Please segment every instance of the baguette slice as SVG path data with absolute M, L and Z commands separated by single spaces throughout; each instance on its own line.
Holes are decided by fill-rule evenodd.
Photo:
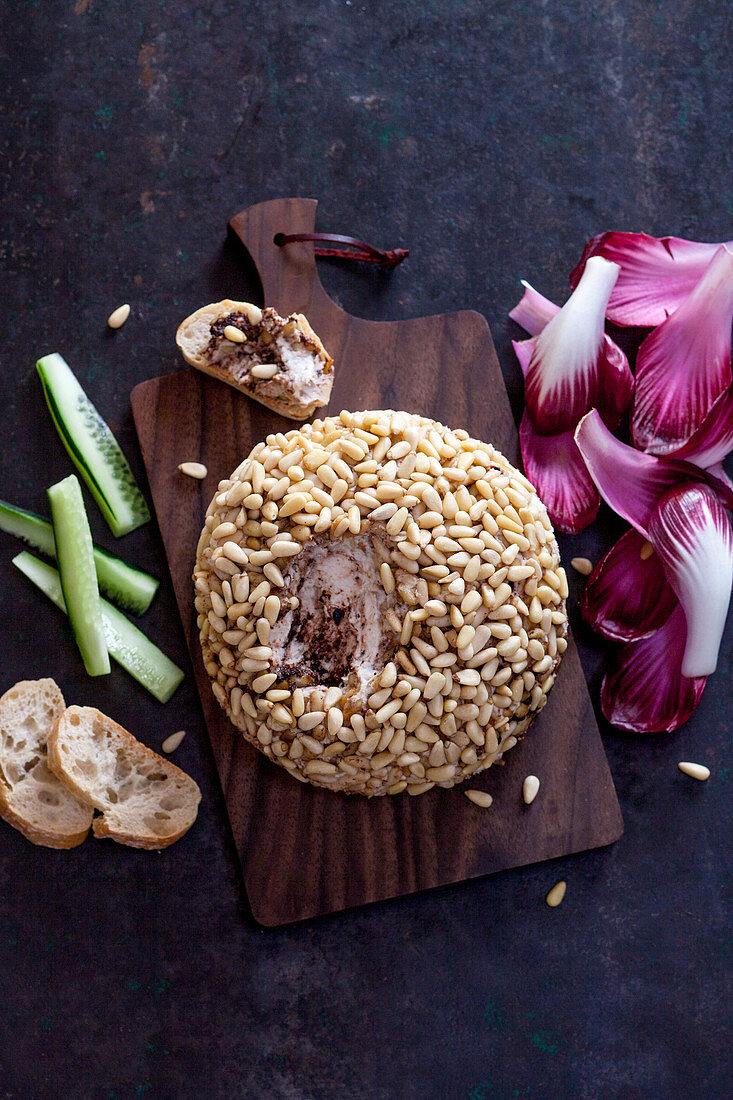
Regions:
M 329 401 L 334 379 L 332 359 L 303 314 L 294 314 L 284 319 L 272 308 L 260 309 L 251 303 L 224 300 L 200 308 L 180 324 L 176 336 L 176 342 L 184 357 L 192 366 L 223 381 L 251 397 L 273 411 L 291 419 L 304 420 Z M 240 332 L 244 339 L 240 342 L 231 341 L 223 333 L 230 326 Z M 263 372 L 272 377 L 256 377 Z
M 93 707 L 70 706 L 61 713 L 55 722 L 48 741 L 48 758 L 51 769 L 77 798 L 102 813 L 93 820 L 93 834 L 99 838 L 108 837 L 135 848 L 158 849 L 167 847 L 182 837 L 195 821 L 201 796 L 198 786 L 186 773 L 142 744 L 118 724 Z
M 54 722 L 64 710 L 65 704 L 61 691 L 52 679 L 45 678 L 35 681 L 21 681 L 4 693 L 0 699 L 0 816 L 35 844 L 60 849 L 67 849 L 81 844 L 87 837 L 94 813 L 88 806 L 79 802 L 47 767 L 47 740 Z

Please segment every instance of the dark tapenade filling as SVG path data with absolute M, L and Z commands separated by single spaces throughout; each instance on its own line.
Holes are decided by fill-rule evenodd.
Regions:
M 217 348 L 224 336 L 224 330 L 230 325 L 239 329 L 245 336 L 245 342 L 232 345 L 232 355 L 242 358 L 246 356 L 255 358 L 258 363 L 264 364 L 275 363 L 287 374 L 287 370 L 275 345 L 275 339 L 283 333 L 283 321 L 274 310 L 266 308 L 263 312 L 263 320 L 253 325 L 243 311 L 233 311 L 227 315 L 216 319 L 210 326 L 211 337 L 206 350 L 211 353 Z M 329 373 L 320 355 L 318 347 L 307 334 L 297 330 L 291 334 L 298 342 L 313 353 L 316 360 L 316 369 L 318 374 Z M 261 380 L 253 379 L 255 383 Z

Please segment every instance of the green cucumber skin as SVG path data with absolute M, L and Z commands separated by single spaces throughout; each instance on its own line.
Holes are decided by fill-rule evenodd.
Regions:
M 48 408 L 57 431 L 71 459 L 84 479 L 115 537 L 126 534 L 149 521 L 150 517 L 148 506 L 113 433 L 89 399 L 66 362 L 57 352 L 40 358 L 36 364 Z M 102 475 L 108 479 L 109 486 L 106 492 L 98 477 L 100 466 Z M 64 400 L 73 405 L 65 416 L 59 401 Z M 82 421 L 75 429 L 69 418 Z
M 98 585 L 93 556 L 93 546 L 79 482 L 74 474 L 47 489 L 51 509 L 57 560 L 65 605 L 86 670 L 90 676 L 105 675 L 110 672 L 109 656 L 105 642 Z
M 102 598 L 101 605 L 105 636 L 110 655 L 135 679 L 163 704 L 169 700 L 184 678 L 184 672 L 176 665 L 116 608 Z M 12 559 L 15 566 L 61 610 L 66 612 L 59 572 L 52 566 L 23 551 Z
M 119 558 L 94 545 L 93 554 L 100 589 L 121 607 L 140 615 L 148 609 L 159 587 L 159 581 L 150 575 L 126 563 Z M 52 523 L 34 513 L 0 500 L 0 530 L 20 538 L 49 557 L 56 557 Z
M 101 589 L 119 606 L 139 615 L 143 614 L 149 607 L 159 587 L 159 581 L 150 575 L 131 566 L 100 548 L 94 547 L 95 565 Z

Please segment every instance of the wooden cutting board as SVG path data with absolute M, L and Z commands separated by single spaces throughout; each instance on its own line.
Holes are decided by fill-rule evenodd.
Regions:
M 492 808 L 480 810 L 465 797 L 462 787 L 371 800 L 324 791 L 297 782 L 241 740 L 215 701 L 202 662 L 195 623 L 191 577 L 196 545 L 207 506 L 219 483 L 266 434 L 294 426 L 228 386 L 188 368 L 138 385 L 132 393 L 133 411 L 149 481 L 253 915 L 262 925 L 275 926 L 612 843 L 624 826 L 577 653 L 572 638 L 548 703 L 525 740 L 507 755 L 506 762 L 469 782 L 493 794 Z M 274 246 L 274 233 L 314 232 L 317 202 L 287 198 L 254 206 L 235 216 L 229 225 L 247 247 L 261 278 L 265 301 L 283 314 L 304 311 L 335 359 L 336 379 L 329 411 L 386 407 L 425 414 L 494 444 L 513 462 L 519 461 L 517 434 L 488 326 L 482 315 L 469 311 L 382 324 L 349 316 L 329 299 L 319 281 L 311 243 Z M 529 808 L 521 800 L 522 781 L 529 772 L 541 778 L 540 794 Z M 203 483 L 177 473 L 182 460 L 202 461 L 210 472 Z

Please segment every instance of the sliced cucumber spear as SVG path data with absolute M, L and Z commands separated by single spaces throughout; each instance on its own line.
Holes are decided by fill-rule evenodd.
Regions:
M 54 353 L 37 360 L 37 366 L 48 407 L 59 435 L 72 460 L 83 477 L 114 534 L 120 537 L 151 519 L 148 507 L 117 441 L 106 423 L 91 402 L 61 355 Z
M 120 606 L 137 614 L 143 614 L 150 605 L 159 585 L 159 581 L 147 573 L 127 564 L 119 558 L 94 545 L 93 552 L 99 588 Z M 56 556 L 52 524 L 34 513 L 0 500 L 0 530 L 20 538 L 51 558 Z
M 185 677 L 183 671 L 176 665 L 119 611 L 102 598 L 101 607 L 106 642 L 110 655 L 143 686 L 161 702 L 167 702 Z M 13 564 L 64 612 L 66 609 L 58 571 L 24 550 L 13 559 Z
M 78 479 L 73 474 L 47 489 L 51 507 L 56 554 L 64 600 L 74 634 L 87 672 L 92 676 L 108 674 L 110 670 L 109 656 L 105 640 L 91 535 Z

